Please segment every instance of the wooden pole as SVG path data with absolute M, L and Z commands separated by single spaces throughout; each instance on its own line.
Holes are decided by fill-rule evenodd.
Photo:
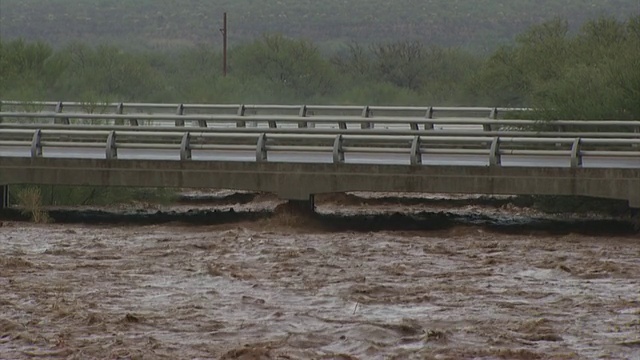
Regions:
M 225 12 L 223 16 L 223 27 L 222 31 L 223 39 L 223 76 L 226 77 L 227 73 L 227 13 Z

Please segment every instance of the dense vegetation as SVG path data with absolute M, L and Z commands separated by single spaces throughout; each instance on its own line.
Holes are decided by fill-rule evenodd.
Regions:
M 250 43 L 234 47 L 229 54 L 230 69 L 227 77 L 221 77 L 221 55 L 207 48 L 186 49 L 180 52 L 128 51 L 109 45 L 90 46 L 78 42 L 57 50 L 44 43 L 19 40 L 0 41 L 0 99 L 51 99 L 87 101 L 208 102 L 223 103 L 295 103 L 457 105 L 528 106 L 542 109 L 547 117 L 598 119 L 640 119 L 640 15 L 624 21 L 606 17 L 588 21 L 576 35 L 569 32 L 567 21 L 558 19 L 535 26 L 517 36 L 514 44 L 502 47 L 485 57 L 458 49 L 433 46 L 411 41 L 382 43 L 369 46 L 354 44 L 328 55 L 321 52 L 309 41 L 269 35 Z
M 211 1 L 203 0 L 178 1 L 174 0 L 146 0 L 126 1 L 104 0 L 1 0 L 0 5 L 0 32 L 5 39 L 24 38 L 29 41 L 40 40 L 56 46 L 75 41 L 90 43 L 114 42 L 118 46 L 154 48 L 152 49 L 208 44 L 219 48 L 222 13 L 228 11 L 231 44 L 246 43 L 266 33 L 280 33 L 286 36 L 310 40 L 321 48 L 334 50 L 338 44 L 410 41 L 416 40 L 429 45 L 461 47 L 478 51 L 492 51 L 500 44 L 512 41 L 515 35 L 534 25 L 559 17 L 566 18 L 572 29 L 576 29 L 588 19 L 603 15 L 609 15 L 620 19 L 640 12 L 638 0 L 396 0 L 392 1 L 374 0 L 288 0 L 272 1 L 238 0 Z

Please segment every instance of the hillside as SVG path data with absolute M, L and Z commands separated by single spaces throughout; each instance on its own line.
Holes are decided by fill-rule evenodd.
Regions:
M 606 14 L 621 18 L 640 13 L 640 2 L 635 0 L 396 0 L 391 2 L 379 0 L 286 0 L 272 1 L 250 0 L 222 0 L 213 2 L 204 0 L 145 0 L 127 1 L 105 0 L 0 0 L 0 35 L 6 40 L 22 37 L 28 40 L 42 40 L 57 46 L 74 41 L 93 43 L 109 42 L 129 47 L 170 48 L 208 43 L 215 45 L 221 43 L 220 29 L 224 10 L 229 14 L 229 32 L 231 44 L 246 42 L 267 33 L 281 33 L 287 36 L 307 38 L 327 49 L 348 42 L 371 43 L 404 39 L 419 40 L 425 43 L 452 46 L 459 46 L 478 51 L 490 51 L 500 44 L 511 40 L 516 34 L 537 23 L 557 17 L 566 18 L 574 29 L 587 19 Z

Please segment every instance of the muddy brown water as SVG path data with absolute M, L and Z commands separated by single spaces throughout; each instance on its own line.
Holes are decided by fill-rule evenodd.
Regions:
M 286 215 L 227 224 L 193 226 L 179 223 L 144 225 L 31 224 L 24 222 L 4 222 L 0 228 L 0 359 L 56 358 L 67 359 L 611 359 L 640 359 L 640 239 L 637 235 L 593 236 L 581 234 L 503 233 L 472 225 L 427 231 L 331 231 L 302 216 Z

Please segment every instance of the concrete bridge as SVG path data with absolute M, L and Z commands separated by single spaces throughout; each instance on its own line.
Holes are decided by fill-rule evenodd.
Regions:
M 557 195 L 578 195 L 627 200 L 632 207 L 640 208 L 640 169 L 564 168 L 554 167 L 435 166 L 392 165 L 380 164 L 329 164 L 216 161 L 120 160 L 0 157 L 0 184 L 36 184 L 194 188 L 234 189 L 277 193 L 282 199 L 312 201 L 314 194 L 354 191 L 495 194 Z
M 252 115 L 125 114 L 121 110 L 110 114 L 97 114 L 30 111 L 0 113 L 0 185 L 0 204 L 7 206 L 8 184 L 33 184 L 233 189 L 276 193 L 283 199 L 306 201 L 311 205 L 315 194 L 352 191 L 551 195 L 577 195 L 626 200 L 633 207 L 640 208 L 640 134 L 634 131 L 640 127 L 639 121 L 584 122 L 564 121 L 548 124 L 537 130 L 535 121 L 496 119 L 495 110 L 483 118 L 451 117 L 444 119 L 406 114 L 406 109 L 398 108 L 399 115 L 372 116 L 371 111 L 365 114 L 368 126 L 362 126 L 363 117 L 350 115 Z M 170 126 L 121 122 L 135 118 L 156 121 L 172 121 Z M 252 128 L 240 123 L 239 117 L 244 121 L 264 122 L 269 126 Z M 186 116 L 195 127 L 173 122 Z M 307 126 L 286 127 L 281 124 L 302 122 Z M 556 131 L 559 126 L 570 127 L 572 131 Z M 309 126 L 315 122 L 337 126 Z M 380 123 L 391 124 L 392 128 L 381 128 Z M 446 124 L 438 130 L 436 122 Z

